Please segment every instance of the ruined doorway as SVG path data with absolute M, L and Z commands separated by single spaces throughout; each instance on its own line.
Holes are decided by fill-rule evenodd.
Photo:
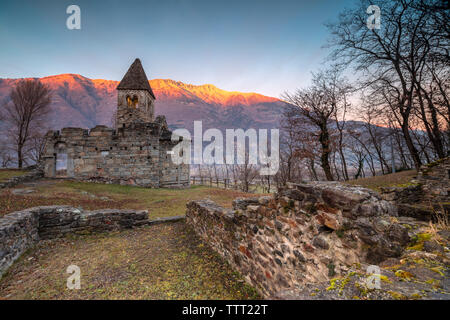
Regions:
M 55 150 L 56 151 L 55 156 L 55 171 L 56 177 L 67 177 L 67 160 L 68 158 L 65 144 L 60 143 L 56 145 Z

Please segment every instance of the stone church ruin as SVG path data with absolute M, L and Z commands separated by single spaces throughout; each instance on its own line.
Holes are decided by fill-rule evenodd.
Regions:
M 154 108 L 156 98 L 150 85 L 140 60 L 136 58 L 117 87 L 118 100 L 115 118 L 115 129 L 100 125 L 89 130 L 81 128 L 64 128 L 59 131 L 49 131 L 46 136 L 46 143 L 43 160 L 45 177 L 57 177 L 111 183 L 128 184 L 149 187 L 184 187 L 189 186 L 189 164 L 173 164 L 170 151 L 179 141 L 172 141 L 172 133 L 169 129 L 164 116 L 155 117 Z

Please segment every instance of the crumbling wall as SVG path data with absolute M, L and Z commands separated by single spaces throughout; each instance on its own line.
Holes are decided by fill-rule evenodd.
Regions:
M 50 131 L 47 135 L 47 141 L 44 158 L 45 170 L 45 177 L 68 177 L 83 180 L 136 185 L 147 187 L 165 187 L 174 185 L 189 186 L 189 164 L 174 165 L 168 152 L 174 144 L 171 140 L 171 132 L 159 122 L 151 123 L 136 123 L 116 130 L 103 126 L 97 126 L 89 131 L 81 128 L 65 128 L 60 131 Z M 65 170 L 57 170 L 57 160 L 63 157 L 67 157 Z
M 426 221 L 436 220 L 437 215 L 446 214 L 448 217 L 450 210 L 450 158 L 448 157 L 422 166 L 418 172 L 417 176 L 404 186 L 385 187 L 381 188 L 381 194 L 384 199 L 393 203 L 398 207 L 398 214 L 401 216 L 407 216 Z
M 417 182 L 421 185 L 424 197 L 424 200 L 446 202 L 450 202 L 449 187 L 450 189 L 450 157 L 446 157 L 448 158 L 441 159 L 429 164 L 422 166 L 418 173 Z
M 148 218 L 148 213 L 145 209 L 137 211 L 133 210 L 106 209 L 91 211 L 87 211 L 67 206 L 42 206 L 15 212 L 6 215 L 0 219 L 0 278 L 10 265 L 22 255 L 27 249 L 32 247 L 41 239 L 49 239 L 61 237 L 68 233 L 79 233 L 100 232 L 118 230 L 143 225 L 149 223 Z
M 363 188 L 346 186 L 335 183 L 312 183 L 310 184 L 292 184 L 290 188 L 271 197 L 264 197 L 249 199 L 238 199 L 233 202 L 233 209 L 225 209 L 210 201 L 192 201 L 187 204 L 186 221 L 212 248 L 220 254 L 254 286 L 260 290 L 265 296 L 270 297 L 283 290 L 299 287 L 306 283 L 313 283 L 326 281 L 333 277 L 345 274 L 352 264 L 363 262 L 377 263 L 389 257 L 398 257 L 409 240 L 407 229 L 395 222 L 396 208 L 388 202 L 381 199 L 377 193 Z
M 0 189 L 5 188 L 11 188 L 19 184 L 36 180 L 42 178 L 44 175 L 42 168 L 38 167 L 31 170 L 25 174 L 24 175 L 16 176 L 11 178 L 6 181 L 0 183 Z

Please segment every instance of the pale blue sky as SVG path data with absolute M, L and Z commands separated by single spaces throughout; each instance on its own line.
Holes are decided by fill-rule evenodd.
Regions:
M 276 1 L 253 0 L 231 1 L 170 0 L 166 1 L 140 0 L 117 1 L 79 0 L 38 1 L 12 0 L 1 0 L 0 5 L 0 78 L 39 77 L 64 73 L 78 73 L 86 77 L 119 80 L 136 57 L 140 57 L 149 78 L 167 78 L 193 84 L 211 83 L 225 90 L 250 91 L 277 97 L 285 90 L 293 90 L 308 83 L 311 71 L 317 71 L 329 52 L 322 48 L 329 35 L 324 23 L 335 19 L 344 8 L 352 5 L 355 0 Z M 66 9 L 71 3 L 81 7 L 81 30 L 67 30 L 66 25 Z

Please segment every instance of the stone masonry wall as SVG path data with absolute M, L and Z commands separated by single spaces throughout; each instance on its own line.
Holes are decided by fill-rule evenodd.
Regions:
M 448 157 L 422 166 L 418 172 L 417 176 L 407 184 L 403 186 L 385 187 L 381 188 L 381 195 L 384 199 L 393 203 L 398 207 L 398 215 L 412 217 L 421 220 L 428 221 L 436 219 L 436 213 L 440 213 L 449 215 L 450 209 L 450 158 Z
M 189 186 L 189 165 L 175 165 L 167 153 L 174 145 L 171 141 L 171 133 L 160 123 L 154 122 L 152 123 L 138 123 L 116 130 L 103 126 L 97 126 L 89 131 L 81 128 L 65 128 L 58 132 L 50 131 L 47 135 L 47 143 L 44 157 L 45 171 L 45 177 L 66 177 L 84 180 L 137 185 L 148 187 Z M 67 155 L 67 165 L 65 170 L 57 170 L 56 164 L 58 159 Z
M 22 183 L 36 180 L 44 176 L 43 170 L 40 168 L 36 168 L 32 170 L 23 175 L 13 177 L 4 182 L 0 183 L 0 189 L 3 188 L 10 188 Z
M 42 206 L 11 213 L 6 215 L 0 219 L 0 278 L 13 262 L 19 258 L 25 251 L 41 239 L 49 239 L 61 237 L 68 233 L 77 233 L 100 232 L 124 229 L 142 225 L 149 223 L 148 218 L 148 212 L 144 210 L 139 211 L 129 210 L 106 209 L 91 211 L 85 211 L 75 208 L 67 206 Z
M 397 203 L 408 203 L 406 204 L 429 202 L 433 203 L 438 202 L 450 203 L 450 156 L 422 166 L 418 172 L 417 177 L 411 180 L 407 186 L 393 187 L 386 187 L 382 188 L 382 195 L 386 200 L 393 201 Z
M 449 192 L 450 186 L 450 157 L 442 159 L 424 166 L 419 170 L 417 180 L 421 186 L 425 200 L 433 201 L 450 202 L 450 196 Z
M 266 297 L 272 297 L 282 290 L 299 288 L 306 283 L 318 283 L 346 273 L 352 264 L 364 262 L 377 263 L 389 257 L 398 257 L 409 241 L 407 229 L 395 222 L 396 208 L 388 202 L 381 199 L 377 193 L 364 188 L 344 186 L 337 183 L 313 183 L 309 184 L 296 184 L 272 197 L 264 197 L 249 199 L 238 199 L 233 202 L 233 210 L 225 209 L 210 201 L 192 201 L 187 204 L 186 221 L 212 248 L 220 254 L 254 286 Z
M 151 96 L 149 92 L 145 90 L 118 90 L 118 98 L 116 120 L 116 127 L 119 128 L 125 125 L 127 125 L 135 121 L 150 122 L 154 122 L 154 100 Z M 127 104 L 127 97 L 134 98 L 134 97 L 138 98 L 138 105 L 135 107 L 129 107 Z

